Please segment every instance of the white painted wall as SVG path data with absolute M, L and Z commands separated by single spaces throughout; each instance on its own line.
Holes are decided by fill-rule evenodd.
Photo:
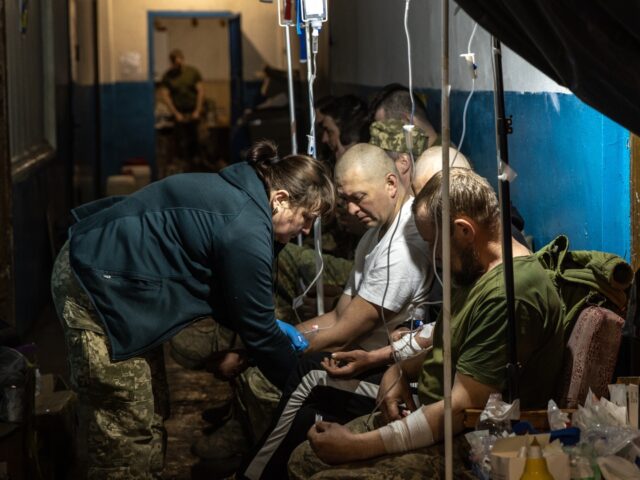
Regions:
M 189 18 L 170 18 L 164 19 L 160 17 L 157 21 L 167 30 L 159 31 L 154 31 L 154 62 L 155 78 L 158 82 L 170 66 L 169 53 L 175 49 L 179 49 L 184 53 L 186 63 L 195 67 L 199 70 L 204 80 L 230 80 L 229 40 L 227 20 L 211 18 L 198 19 L 195 26 Z
M 403 25 L 405 5 L 405 0 L 337 0 L 332 2 L 329 19 L 332 39 L 331 60 L 331 76 L 333 82 L 371 86 L 381 86 L 394 82 L 408 84 L 407 44 Z M 410 5 L 409 26 L 412 50 L 412 63 L 414 86 L 420 88 L 440 88 L 441 62 L 441 0 L 412 0 Z M 503 48 L 503 70 L 505 89 L 509 91 L 570 93 L 507 48 Z M 458 55 L 466 52 L 474 22 L 462 9 L 455 13 L 457 6 L 451 1 L 450 24 L 450 77 L 453 90 L 469 90 L 472 86 L 466 63 Z M 478 66 L 477 90 L 493 90 L 490 50 L 490 35 L 479 26 L 471 46 L 471 51 L 475 53 Z
M 148 81 L 148 11 L 229 11 L 241 14 L 241 23 L 243 35 L 243 62 L 244 78 L 249 80 L 258 78 L 256 74 L 266 63 L 279 68 L 285 68 L 283 49 L 282 30 L 277 25 L 277 7 L 275 3 L 264 3 L 257 0 L 126 0 L 102 0 L 99 2 L 101 67 L 101 83 L 112 83 L 120 81 Z

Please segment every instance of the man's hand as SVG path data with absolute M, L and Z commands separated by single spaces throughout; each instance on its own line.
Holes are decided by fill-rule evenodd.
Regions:
M 276 321 L 279 327 L 283 332 L 287 336 L 291 342 L 292 346 L 296 352 L 301 352 L 305 350 L 310 346 L 304 335 L 295 328 L 294 326 L 282 321 L 278 319 Z
M 191 117 L 193 120 L 197 120 L 200 118 L 201 112 L 199 109 L 197 109 L 192 112 Z
M 331 376 L 339 378 L 350 378 L 366 370 L 373 364 L 369 359 L 369 352 L 362 350 L 354 350 L 347 352 L 338 352 L 334 353 L 329 357 L 324 358 L 321 363 L 323 367 Z
M 377 402 L 380 403 L 380 408 L 383 419 L 386 423 L 403 418 L 410 412 L 416 410 L 416 406 L 413 399 L 410 388 L 408 379 L 403 374 L 398 365 L 394 364 L 385 373 L 379 386 Z M 407 407 L 401 411 L 399 407 L 402 402 Z
M 314 451 L 323 462 L 330 464 L 337 464 L 350 462 L 364 458 L 360 453 L 356 447 L 356 441 L 357 435 L 351 432 L 347 427 L 334 423 L 320 421 L 313 425 L 309 431 L 307 436 Z
M 243 372 L 248 366 L 248 361 L 245 352 L 241 351 L 229 351 L 216 359 L 211 367 L 211 369 L 215 377 L 219 379 L 228 381 L 233 379 Z
M 177 122 L 184 122 L 185 120 L 185 116 L 181 113 L 177 111 L 176 111 L 174 115 Z
M 404 327 L 399 327 L 394 330 L 391 334 L 391 341 L 394 342 L 398 340 L 404 336 L 405 335 L 411 332 L 408 328 Z

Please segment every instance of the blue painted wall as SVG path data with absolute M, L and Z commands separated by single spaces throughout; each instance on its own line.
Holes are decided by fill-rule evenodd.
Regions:
M 102 84 L 100 88 L 101 102 L 101 184 L 104 189 L 107 176 L 119 173 L 121 167 L 127 159 L 136 157 L 143 158 L 149 163 L 155 173 L 155 151 L 154 108 L 154 84 L 150 82 L 125 82 L 110 84 Z M 244 108 L 252 108 L 261 100 L 260 91 L 261 81 L 244 81 L 243 88 Z M 89 94 L 82 96 L 89 103 L 93 101 L 93 97 Z M 87 143 L 90 139 L 86 138 L 79 141 L 89 150 Z M 85 107 L 92 108 L 93 104 Z M 93 87 L 84 87 L 88 89 Z
M 152 82 L 120 82 L 111 84 L 101 84 L 100 88 L 101 102 L 101 168 L 102 186 L 108 175 L 118 174 L 122 165 L 130 158 L 138 157 L 146 160 L 155 171 L 154 93 L 154 86 Z
M 543 246 L 559 234 L 567 234 L 574 249 L 592 249 L 613 252 L 629 260 L 631 235 L 628 131 L 586 105 L 572 95 L 549 93 L 528 93 L 506 92 L 505 97 L 507 115 L 512 115 L 514 132 L 509 138 L 510 163 L 518 175 L 512 184 L 513 201 L 525 219 L 527 233 L 533 236 L 536 248 Z M 155 166 L 155 140 L 153 126 L 153 84 L 149 82 L 102 85 L 102 177 L 118 173 L 123 162 L 132 157 L 142 157 Z M 497 186 L 497 175 L 492 92 L 475 92 L 470 104 L 467 119 L 467 131 L 462 150 L 472 161 L 477 171 Z M 462 127 L 462 111 L 468 92 L 454 91 L 451 98 L 452 141 L 458 144 Z M 429 114 L 438 129 L 440 119 L 440 91 L 426 90 Z M 245 99 L 250 100 L 257 85 L 247 82 Z M 358 86 L 358 90 L 363 96 L 376 89 Z
M 507 116 L 512 116 L 514 133 L 508 136 L 510 164 L 518 175 L 511 185 L 512 200 L 524 218 L 526 233 L 533 236 L 536 249 L 544 246 L 560 233 L 569 236 L 572 249 L 591 249 L 616 253 L 629 261 L 631 248 L 630 181 L 629 132 L 570 94 L 505 92 L 505 105 Z M 497 169 L 493 104 L 493 92 L 481 91 L 475 93 L 469 104 L 466 133 L 461 151 L 471 159 L 475 169 L 497 188 Z M 451 140 L 458 145 L 462 128 L 462 113 L 469 91 L 453 91 L 451 95 Z M 440 89 L 424 89 L 429 118 L 439 132 L 441 95 Z M 374 87 L 349 84 L 334 85 L 334 91 L 341 93 L 354 92 L 365 99 L 378 89 Z
M 582 102 L 573 95 L 550 93 L 527 93 L 505 92 L 505 112 L 513 117 L 513 133 L 508 137 L 510 165 L 518 175 L 512 183 L 512 200 L 526 221 L 525 230 L 534 237 L 536 249 L 543 246 L 560 234 L 567 234 L 573 249 L 591 249 L 613 252 L 629 260 L 631 235 L 630 212 L 630 154 L 628 144 L 629 132 Z M 472 161 L 476 170 L 497 188 L 497 169 L 493 107 L 493 92 L 476 92 L 470 103 L 467 118 L 467 128 L 462 150 Z M 462 111 L 468 92 L 452 92 L 451 103 L 451 127 L 452 141 L 458 144 L 462 127 Z M 439 120 L 440 91 L 430 91 L 429 109 L 432 117 Z

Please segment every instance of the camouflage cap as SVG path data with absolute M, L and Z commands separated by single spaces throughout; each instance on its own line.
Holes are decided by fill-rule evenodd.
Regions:
M 373 122 L 370 127 L 370 144 L 375 145 L 385 150 L 400 153 L 407 153 L 408 151 L 405 139 L 405 135 L 403 127 L 403 122 L 399 120 L 391 119 L 390 120 L 378 121 Z M 412 131 L 413 151 L 414 158 L 418 156 L 428 147 L 428 138 L 420 128 L 414 126 Z

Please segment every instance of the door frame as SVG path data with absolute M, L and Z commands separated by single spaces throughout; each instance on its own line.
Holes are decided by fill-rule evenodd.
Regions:
M 7 50 L 6 35 L 6 11 L 5 2 L 0 2 L 0 9 L 0 321 L 8 327 L 14 328 L 16 324 L 15 309 L 14 260 L 12 207 L 13 181 L 12 174 L 12 161 L 9 147 L 8 106 Z
M 240 25 L 240 14 L 229 11 L 222 11 L 192 10 L 186 11 L 164 10 L 153 10 L 147 12 L 148 54 L 148 80 L 151 84 L 155 84 L 154 71 L 155 58 L 154 41 L 154 21 L 159 18 L 221 18 L 229 21 L 229 51 L 231 102 L 230 125 L 233 126 L 242 113 L 244 106 L 244 93 L 242 59 L 242 37 Z

